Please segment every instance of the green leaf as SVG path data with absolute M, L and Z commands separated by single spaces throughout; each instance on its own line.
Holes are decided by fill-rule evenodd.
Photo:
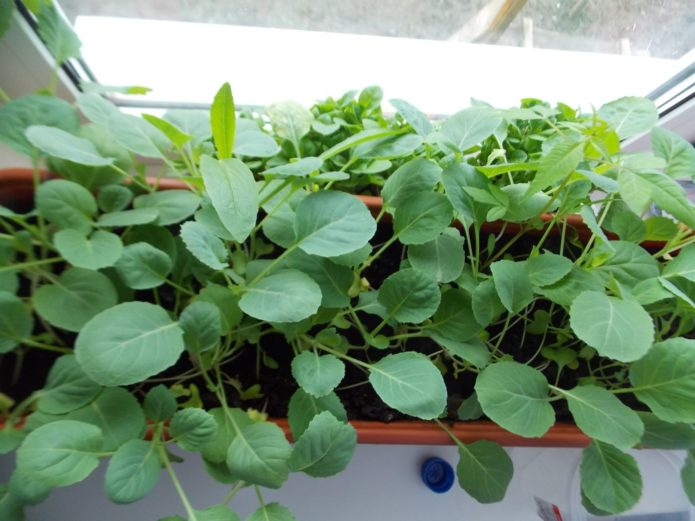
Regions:
M 488 365 L 490 358 L 490 353 L 488 347 L 480 338 L 475 336 L 464 341 L 458 340 L 453 338 L 445 337 L 435 333 L 430 333 L 430 337 L 443 347 L 448 353 L 474 365 L 481 369 Z
M 79 332 L 84 325 L 98 313 L 117 304 L 117 293 L 108 277 L 98 272 L 79 268 L 70 268 L 62 273 L 53 284 L 45 285 L 37 289 L 33 296 L 32 302 L 35 310 L 42 318 L 52 325 L 70 331 Z
M 152 491 L 159 479 L 161 471 L 161 464 L 153 443 L 146 441 L 133 439 L 120 446 L 109 462 L 105 476 L 105 491 L 110 500 L 118 504 L 125 504 L 137 501 L 148 495 Z
M 326 477 L 334 475 L 344 470 L 351 460 L 357 441 L 356 431 L 350 424 L 339 421 L 329 411 L 324 411 L 313 418 L 305 431 L 296 443 L 289 461 L 290 468 L 294 471 L 301 471 L 312 477 Z
M 98 220 L 98 225 L 104 227 L 126 227 L 151 223 L 157 220 L 159 216 L 159 212 L 154 208 L 143 208 L 139 209 L 134 209 L 130 210 L 113 212 L 102 214 Z
M 682 422 L 691 423 L 695 422 L 695 340 L 682 338 L 675 338 L 656 343 L 645 356 L 633 364 L 630 369 L 630 381 L 635 389 L 634 393 L 640 401 L 648 405 L 651 410 L 662 420 L 669 422 Z
M 640 441 L 644 431 L 644 427 L 637 413 L 625 405 L 615 396 L 603 388 L 588 385 L 586 386 L 578 386 L 571 390 L 563 390 L 559 391 L 566 399 L 577 426 L 586 434 L 592 438 L 612 445 L 622 450 L 630 449 Z
M 47 485 L 40 480 L 29 476 L 24 472 L 15 470 L 12 474 L 9 483 L 9 492 L 12 497 L 20 503 L 24 505 L 36 505 L 44 501 L 50 494 L 53 487 Z M 0 508 L 0 515 L 3 514 L 1 506 Z
M 617 234 L 621 240 L 639 243 L 646 239 L 647 231 L 646 223 L 623 202 L 614 200 L 604 219 L 602 226 L 607 230 Z
M 342 361 L 332 355 L 325 355 L 319 356 L 315 351 L 306 351 L 296 356 L 292 361 L 291 368 L 292 374 L 299 385 L 308 393 L 316 397 L 321 397 L 331 393 L 334 389 L 342 380 L 345 374 L 345 367 Z
M 272 137 L 263 132 L 258 128 L 250 129 L 244 129 L 237 127 L 236 137 L 234 143 L 234 151 L 237 156 L 245 156 L 263 158 L 273 157 L 279 152 L 280 148 Z M 245 120 L 240 119 L 239 124 Z
M 24 340 L 29 338 L 32 333 L 34 322 L 31 313 L 20 299 L 14 295 L 6 292 L 0 291 L 0 353 L 6 353 L 11 351 Z
M 296 244 L 306 253 L 323 257 L 330 257 L 349 253 L 363 247 L 372 237 L 376 230 L 376 224 L 365 204 L 353 196 L 342 192 L 326 191 L 320 191 L 309 195 L 300 202 L 296 209 L 296 215 L 294 226 Z
M 88 93 L 84 94 L 78 94 L 76 97 L 77 104 L 83 114 L 91 121 L 108 129 L 112 117 L 117 117 L 120 113 L 118 108 L 104 97 L 95 93 Z
M 235 133 L 236 120 L 235 105 L 230 84 L 225 82 L 216 94 L 211 107 L 210 118 L 213 140 L 214 141 L 218 159 L 227 159 L 232 157 Z
M 390 99 L 389 102 L 397 111 L 418 134 L 424 138 L 428 136 L 433 131 L 433 127 L 427 116 L 418 109 L 406 101 L 399 99 Z
M 35 156 L 36 150 L 32 144 L 26 139 L 25 132 L 30 125 L 44 125 L 59 128 L 68 132 L 77 132 L 79 128 L 79 120 L 77 114 L 70 104 L 60 98 L 37 95 L 30 95 L 13 100 L 0 107 L 0 141 L 7 144 L 20 154 L 31 156 Z
M 502 501 L 505 495 L 514 472 L 512 460 L 504 449 L 497 443 L 485 440 L 481 440 L 470 444 L 458 443 L 459 461 L 457 465 L 457 473 L 459 484 L 468 494 L 479 502 L 484 504 Z
M 397 272 L 386 278 L 379 289 L 378 298 L 379 303 L 385 307 L 389 316 L 400 322 L 418 323 L 422 322 L 434 314 L 440 304 L 441 296 L 437 282 L 428 274 L 409 268 Z
M 655 449 L 676 450 L 690 450 L 695 449 L 695 426 L 687 423 L 673 423 L 664 421 L 660 419 L 653 413 L 642 411 L 637 412 L 644 426 L 644 433 L 641 442 L 644 446 Z
M 96 201 L 90 192 L 83 187 L 73 182 L 64 180 L 51 180 L 40 185 L 36 193 L 36 206 L 43 217 L 62 228 L 73 228 L 79 231 L 90 232 L 92 225 L 92 217 L 97 211 Z
M 0 431 L 0 454 L 4 455 L 14 451 L 19 446 L 26 435 L 26 430 L 13 427 L 6 424 Z
M 633 287 L 640 282 L 652 278 L 659 277 L 659 266 L 657 261 L 648 251 L 636 244 L 624 241 L 611 241 L 610 243 L 597 246 L 591 254 L 596 258 L 608 256 L 607 260 L 600 262 L 596 262 L 595 272 L 603 277 L 605 284 L 612 278 L 629 287 Z
M 615 514 L 627 511 L 637 503 L 642 493 L 642 480 L 637 463 L 633 457 L 608 444 L 597 441 L 593 441 L 583 452 L 580 467 L 581 489 L 586 498 L 597 508 L 611 514 Z
M 202 156 L 200 163 L 201 171 L 207 192 L 211 199 L 213 206 L 225 228 L 230 232 L 237 242 L 242 242 L 246 240 L 255 225 L 259 204 L 258 190 L 252 173 L 246 165 L 237 159 L 216 160 L 208 156 Z
M 595 349 L 602 355 L 623 362 L 632 362 L 642 357 L 650 348 L 654 339 L 654 327 L 651 317 L 637 302 L 610 297 L 601 292 L 585 291 L 575 298 L 570 309 L 570 325 L 576 336 Z
M 106 185 L 100 189 L 97 198 L 98 205 L 101 210 L 105 212 L 112 212 L 124 210 L 126 208 L 130 205 L 133 195 L 132 191 L 125 186 L 119 185 Z
M 155 223 L 162 226 L 166 226 L 178 223 L 193 215 L 200 205 L 200 197 L 191 191 L 187 190 L 166 190 L 136 197 L 133 203 L 134 208 L 138 209 L 145 208 L 155 208 L 158 212 L 158 217 Z
M 288 461 L 292 451 L 283 431 L 275 424 L 267 422 L 259 422 L 241 428 L 229 447 L 226 462 L 231 472 L 240 479 L 248 483 L 276 489 L 281 487 L 288 477 L 289 473 Z
M 288 408 L 288 420 L 292 435 L 295 440 L 299 439 L 306 430 L 313 418 L 317 415 L 325 411 L 330 412 L 334 417 L 343 422 L 347 422 L 347 414 L 345 409 L 337 395 L 332 392 L 324 396 L 317 398 L 307 393 L 303 389 L 299 388 L 291 397 Z
M 695 282 L 695 245 L 688 245 L 679 251 L 677 256 L 665 264 L 663 272 L 663 276 L 667 278 L 678 277 L 682 277 L 692 282 Z
M 126 285 L 133 289 L 148 289 L 161 286 L 172 269 L 172 260 L 166 253 L 144 242 L 139 242 L 125 247 L 121 256 L 115 265 L 116 269 Z
M 490 267 L 493 275 L 494 285 L 501 302 L 510 313 L 518 313 L 526 307 L 533 299 L 533 290 L 530 278 L 528 274 L 524 263 L 505 260 L 493 262 Z
M 28 141 L 41 151 L 49 156 L 71 161 L 82 165 L 95 166 L 101 166 L 108 165 L 113 163 L 113 158 L 105 158 L 101 156 L 94 145 L 89 140 L 77 137 L 59 128 L 37 125 L 33 125 L 28 128 L 25 134 Z
M 695 456 L 690 451 L 681 470 L 681 477 L 683 488 L 691 504 L 695 505 Z
M 178 148 L 182 147 L 193 138 L 191 136 L 185 133 L 174 124 L 168 121 L 149 114 L 143 113 L 142 117 L 155 128 L 161 132 Z
M 8 521 L 25 521 L 24 512 L 24 506 L 14 495 L 9 492 L 9 487 L 6 485 L 0 485 L 0 516 Z
M 675 181 L 666 175 L 659 172 L 642 172 L 634 175 L 635 179 L 639 179 L 637 189 L 645 193 L 649 194 L 656 205 L 663 210 L 671 214 L 678 220 L 690 227 L 695 229 L 695 207 L 689 200 L 683 188 Z M 621 186 L 621 194 L 625 198 L 623 192 Z
M 224 463 L 226 459 L 229 446 L 236 437 L 238 432 L 245 427 L 252 424 L 252 421 L 244 411 L 238 408 L 214 408 L 209 411 L 217 423 L 218 427 L 214 437 L 202 446 L 201 451 L 202 456 L 207 460 L 214 463 Z
M 172 322 L 167 312 L 159 306 L 141 302 L 128 302 L 120 304 L 97 315 L 87 323 L 78 335 L 75 346 L 75 354 L 79 363 L 90 378 L 104 386 L 127 385 L 139 382 L 160 372 L 174 364 L 178 359 L 184 347 L 181 329 L 176 322 Z M 138 364 L 133 364 L 133 360 L 137 360 Z
M 0 4 L 0 38 L 2 38 L 7 31 L 11 26 L 15 8 L 13 1 L 7 0 L 3 0 Z
M 652 148 L 655 154 L 666 161 L 667 165 L 665 169 L 666 173 L 671 177 L 677 179 L 692 179 L 695 175 L 695 150 L 691 144 L 686 139 L 675 133 L 660 127 L 654 127 L 651 132 L 651 142 Z
M 74 355 L 66 355 L 57 359 L 49 372 L 46 383 L 40 392 L 37 404 L 40 411 L 50 414 L 64 414 L 77 409 L 92 401 L 103 388 L 87 377 L 78 364 Z
M 466 188 L 474 187 L 483 190 L 487 188 L 488 182 L 483 175 L 470 165 L 466 163 L 451 163 L 442 173 L 442 182 L 445 188 L 445 192 L 457 215 L 457 218 L 467 227 L 476 222 L 481 223 L 485 221 L 486 211 L 486 207 L 477 202 L 466 192 Z
M 248 517 L 245 521 L 295 521 L 295 517 L 289 509 L 277 503 L 269 503 L 261 506 Z
M 39 480 L 49 486 L 68 486 L 83 480 L 96 468 L 99 462 L 98 454 L 102 449 L 103 438 L 101 430 L 97 427 L 81 422 L 69 420 L 59 420 L 42 426 L 28 434 L 17 452 L 17 469 L 31 478 Z
M 308 133 L 311 129 L 311 125 L 314 119 L 313 114 L 298 103 L 293 101 L 285 101 L 272 104 L 266 107 L 266 112 L 269 118 L 274 131 L 280 138 L 288 140 L 293 143 L 297 152 L 299 152 L 299 143 L 302 137 Z
M 402 244 L 423 244 L 433 240 L 450 224 L 453 218 L 453 209 L 447 198 L 443 194 L 432 192 L 423 192 L 404 201 L 398 208 L 394 216 L 394 233 Z
M 194 353 L 204 352 L 214 348 L 218 343 L 222 334 L 222 326 L 219 309 L 214 304 L 203 301 L 196 301 L 185 308 L 180 317 L 180 325 L 184 332 L 184 340 L 187 350 Z
M 490 278 L 479 283 L 472 292 L 472 313 L 480 328 L 488 326 L 504 312 L 505 308 L 499 297 L 493 280 Z
M 550 186 L 563 180 L 575 171 L 584 155 L 584 141 L 582 136 L 577 134 L 572 134 L 563 137 L 563 139 L 556 142 L 552 148 L 544 155 L 540 159 L 538 169 L 527 191 L 527 196 L 534 194 Z
M 427 326 L 426 330 L 427 334 L 434 334 L 441 337 L 445 337 L 459 341 L 465 341 L 476 335 L 481 331 L 482 327 L 476 320 L 470 296 L 462 289 L 450 289 L 442 294 L 441 302 L 433 318 L 431 325 Z
M 411 352 L 404 352 L 386 356 L 370 366 L 369 380 L 380 398 L 389 406 L 403 413 L 422 419 L 429 420 L 437 417 L 444 411 L 447 394 L 445 385 L 441 374 L 434 364 L 425 356 L 419 353 Z
M 107 114 L 107 121 L 96 121 L 106 126 L 109 132 L 117 142 L 131 152 L 150 158 L 163 158 L 164 154 L 162 150 L 166 150 L 169 146 L 169 142 L 165 135 L 156 128 L 143 119 L 115 111 L 113 111 Z
M 196 521 L 240 521 L 240 517 L 226 505 L 222 504 L 219 504 L 199 510 L 195 510 Z
M 119 237 L 111 233 L 99 230 L 89 236 L 80 230 L 70 229 L 58 231 L 54 236 L 54 243 L 58 251 L 64 259 L 74 266 L 91 270 L 96 270 L 114 265 L 123 254 L 123 246 Z
M 488 417 L 503 428 L 515 434 L 526 437 L 540 437 L 555 423 L 555 413 L 548 400 L 548 383 L 544 375 L 534 368 L 516 362 L 507 361 L 491 364 L 478 375 L 475 388 L 481 406 Z
M 405 134 L 384 137 L 373 140 L 357 145 L 353 151 L 353 157 L 364 159 L 392 159 L 412 154 L 423 142 L 422 137 L 416 134 L 409 133 Z
M 447 283 L 455 280 L 462 274 L 465 259 L 462 240 L 447 234 L 441 234 L 434 240 L 421 245 L 411 245 L 408 249 L 408 259 L 412 267 L 417 270 L 434 276 L 438 282 Z
M 441 178 L 442 169 L 434 162 L 423 158 L 417 158 L 405 163 L 389 176 L 384 184 L 382 191 L 382 195 L 385 205 L 392 208 L 398 208 L 400 204 L 421 193 L 429 191 L 434 188 Z
M 350 299 L 348 292 L 354 281 L 354 272 L 346 266 L 339 266 L 329 259 L 306 254 L 297 249 L 286 261 L 286 268 L 296 269 L 308 275 L 319 285 L 322 295 L 321 306 L 329 308 L 344 308 L 348 306 Z
M 324 161 L 316 157 L 307 157 L 299 159 L 295 162 L 280 165 L 267 169 L 262 175 L 272 175 L 283 178 L 288 177 L 305 177 L 320 169 Z
M 449 117 L 443 124 L 439 132 L 439 141 L 441 146 L 448 151 L 461 153 L 474 146 L 479 144 L 493 133 L 499 126 L 502 120 L 496 111 L 482 107 L 472 107 L 461 111 Z
M 583 292 L 588 291 L 604 291 L 604 287 L 600 278 L 594 273 L 586 271 L 573 265 L 571 272 L 557 282 L 548 286 L 536 289 L 536 291 L 553 302 L 565 306 L 570 306 L 577 296 Z
M 215 438 L 218 426 L 214 417 L 203 409 L 191 407 L 180 410 L 174 414 L 169 427 L 169 433 L 177 442 L 179 446 L 185 450 L 192 451 L 200 450 L 204 446 Z
M 166 386 L 159 384 L 148 391 L 143 404 L 143 407 L 146 417 L 155 422 L 161 422 L 170 419 L 176 411 L 178 406 L 174 395 Z
M 571 260 L 566 257 L 552 253 L 548 252 L 529 258 L 526 262 L 526 270 L 531 283 L 536 286 L 545 286 L 553 284 L 557 282 L 570 272 L 573 264 Z
M 215 284 L 209 283 L 205 288 L 200 291 L 199 298 L 200 301 L 209 302 L 215 305 L 219 311 L 222 329 L 222 335 L 228 335 L 241 321 L 243 314 L 239 306 L 239 298 L 231 292 L 229 288 Z
M 192 137 L 192 142 L 187 145 L 188 148 L 192 145 L 196 146 L 212 137 L 209 111 L 205 110 L 183 109 L 168 110 L 162 117 L 173 124 L 184 133 Z
M 228 267 L 227 259 L 228 253 L 227 249 L 222 241 L 204 225 L 194 221 L 190 221 L 183 224 L 180 229 L 180 235 L 187 248 L 199 261 L 215 270 L 220 270 Z
M 136 398 L 129 392 L 122 388 L 107 388 L 100 393 L 96 400 L 85 406 L 69 413 L 65 418 L 94 425 L 100 428 L 103 434 L 103 442 L 102 451 L 114 451 L 128 440 L 142 437 L 145 432 L 145 417 L 141 407 Z
M 243 312 L 257 319 L 273 322 L 298 322 L 316 313 L 321 303 L 321 291 L 318 285 L 307 275 L 297 270 L 283 270 L 262 278 L 259 282 L 247 287 L 239 302 L 239 306 Z
M 69 24 L 57 10 L 55 6 L 50 4 L 42 6 L 37 15 L 37 25 L 38 32 L 50 53 L 52 54 L 58 64 L 62 64 L 71 58 L 79 58 L 80 54 L 81 42 Z
M 617 100 L 604 104 L 598 111 L 599 116 L 608 122 L 618 134 L 621 139 L 626 139 L 650 130 L 658 122 L 658 112 L 653 101 L 646 98 L 634 97 L 624 97 Z
M 464 421 L 480 419 L 484 414 L 476 395 L 475 390 L 470 396 L 462 401 L 457 411 L 458 419 Z

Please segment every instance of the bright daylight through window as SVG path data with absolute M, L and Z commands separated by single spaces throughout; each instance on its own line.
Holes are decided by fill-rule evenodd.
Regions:
M 471 97 L 499 106 L 515 106 L 525 96 L 582 106 L 585 110 L 624 95 L 646 95 L 689 65 L 695 59 L 695 17 L 691 0 L 641 0 L 621 1 L 591 0 L 333 0 L 203 1 L 169 0 L 146 2 L 135 0 L 64 0 L 60 3 L 84 44 L 83 55 L 98 81 L 105 84 L 143 84 L 153 91 L 138 102 L 207 104 L 220 83 L 230 81 L 240 105 L 262 105 L 288 98 L 308 105 L 317 99 L 374 84 L 381 85 L 387 97 L 406 99 L 429 114 L 448 114 L 467 106 Z

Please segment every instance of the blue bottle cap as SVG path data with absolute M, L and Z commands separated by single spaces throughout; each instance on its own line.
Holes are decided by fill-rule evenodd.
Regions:
M 427 486 L 431 490 L 436 493 L 442 493 L 446 492 L 452 487 L 454 480 L 454 471 L 451 465 L 441 458 L 433 457 L 426 460 L 421 467 L 421 476 L 422 480 Z

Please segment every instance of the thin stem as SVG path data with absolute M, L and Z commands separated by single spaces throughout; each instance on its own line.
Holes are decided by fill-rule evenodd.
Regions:
M 260 489 L 258 485 L 254 485 L 255 490 L 257 498 L 258 498 L 259 502 L 262 507 L 265 507 L 265 503 L 261 494 Z
M 73 353 L 72 349 L 64 347 L 55 346 L 32 340 L 28 339 L 25 339 L 20 341 L 22 344 L 41 349 L 48 351 L 56 352 L 60 353 L 69 354 Z
M 222 501 L 222 504 L 228 504 L 239 491 L 244 487 L 246 483 L 243 481 L 239 481 L 225 497 Z
M 189 501 L 171 464 L 166 451 L 163 445 L 159 445 L 159 451 L 160 459 L 164 465 L 171 479 L 185 509 L 190 521 L 198 521 L 196 515 L 195 511 Z
M 20 269 L 29 268 L 36 266 L 40 266 L 44 265 L 51 264 L 63 261 L 63 257 L 52 257 L 52 258 L 29 261 L 0 267 L 0 273 L 11 271 L 15 271 Z
M 290 254 L 299 247 L 299 242 L 291 246 L 275 259 L 251 281 L 248 285 L 250 287 L 252 286 L 266 274 L 274 268 L 279 262 Z

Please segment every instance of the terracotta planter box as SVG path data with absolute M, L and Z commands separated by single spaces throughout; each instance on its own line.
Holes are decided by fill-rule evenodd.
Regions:
M 451 426 L 451 431 L 461 440 L 466 443 L 484 439 L 494 441 L 507 446 L 578 447 L 588 446 L 589 438 L 574 425 L 566 424 L 556 424 L 541 438 L 526 438 L 510 433 L 490 421 L 473 421 L 471 422 L 458 422 Z M 398 444 L 447 445 L 453 443 L 447 434 L 433 422 L 414 421 L 399 421 L 388 423 L 358 420 L 350 422 L 357 429 L 358 442 L 369 444 Z M 0 204 L 5 205 L 30 202 L 33 192 L 33 175 L 31 169 L 23 168 L 0 169 Z M 184 183 L 175 179 L 151 179 L 152 184 L 157 183 L 160 189 L 182 189 L 187 187 Z M 382 203 L 381 197 L 369 196 L 358 196 L 375 215 L 380 211 Z M 580 217 L 572 215 L 569 220 L 571 225 L 575 227 L 582 233 L 582 229 L 587 230 Z M 483 230 L 489 234 L 501 230 L 502 223 L 485 223 Z M 289 426 L 286 419 L 276 419 L 275 421 L 291 439 Z M 47 171 L 41 171 L 42 178 L 51 177 Z M 543 219 L 550 220 L 553 216 L 547 215 Z

